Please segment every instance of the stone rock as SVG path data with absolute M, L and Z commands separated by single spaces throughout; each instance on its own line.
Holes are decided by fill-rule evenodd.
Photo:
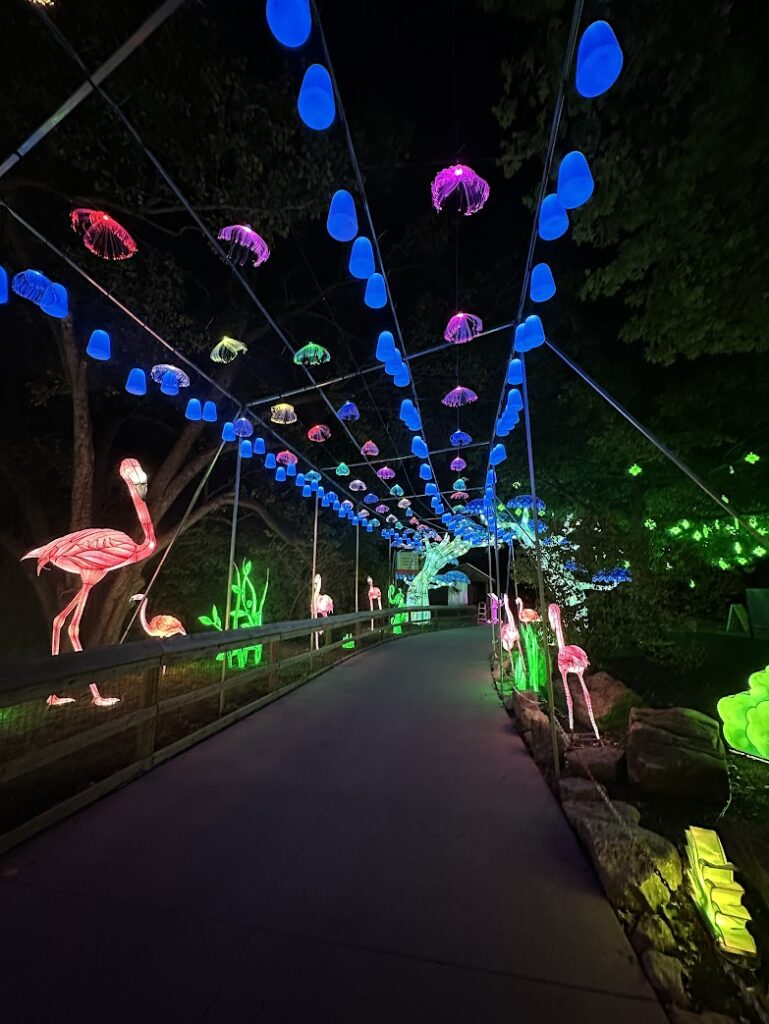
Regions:
M 574 801 L 565 800 L 562 804 L 562 810 L 579 834 L 583 819 L 588 818 L 598 818 L 610 823 L 618 823 L 617 818 L 632 825 L 638 825 L 640 821 L 640 812 L 632 805 L 619 801 L 609 801 L 609 806 L 601 800 L 589 801 L 578 800 Z
M 602 800 L 601 794 L 608 795 L 604 786 L 597 786 L 588 780 L 580 778 L 562 778 L 559 782 L 559 793 L 562 801 L 591 801 Z
M 681 963 L 675 958 L 654 950 L 649 950 L 642 954 L 641 960 L 643 967 L 652 986 L 658 993 L 663 1001 L 672 1003 L 680 1007 L 686 1007 L 690 1004 L 683 985 L 683 968 Z
M 737 1024 L 732 1017 L 711 1011 L 699 1014 L 688 1011 L 676 1006 L 671 1006 L 669 1014 L 672 1024 Z
M 519 718 L 535 761 L 542 766 L 553 765 L 553 746 L 550 722 L 548 715 L 532 705 L 527 705 L 523 710 Z M 556 733 L 559 761 L 563 760 L 563 755 L 568 746 L 568 738 L 560 724 L 556 722 Z
M 648 950 L 655 949 L 664 953 L 674 952 L 676 948 L 676 941 L 669 926 L 663 918 L 655 914 L 647 913 L 640 917 L 630 935 L 630 941 L 639 956 Z
M 597 672 L 584 678 L 590 696 L 594 715 L 599 728 L 626 729 L 630 708 L 641 706 L 643 702 L 641 697 L 623 683 L 605 672 Z M 570 677 L 569 681 L 573 699 L 575 723 L 587 732 L 592 729 L 582 689 L 574 678 Z
M 729 788 L 726 757 L 718 723 L 706 715 L 688 708 L 657 709 L 645 708 L 632 708 L 626 753 L 628 780 L 648 792 L 672 796 L 688 796 L 703 800 L 723 800 L 728 796 Z
M 566 756 L 566 770 L 573 775 L 588 778 L 593 778 L 597 781 L 603 783 L 617 780 L 620 776 L 623 765 L 624 752 L 621 748 L 608 746 L 583 747 L 572 750 Z

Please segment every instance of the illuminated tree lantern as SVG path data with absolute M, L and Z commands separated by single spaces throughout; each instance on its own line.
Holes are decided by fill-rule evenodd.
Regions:
M 504 444 L 498 443 L 491 450 L 489 457 L 490 466 L 497 466 L 507 458 L 507 453 Z
M 276 456 L 276 461 L 278 464 L 283 466 L 294 465 L 298 462 L 297 456 L 289 450 L 281 450 Z
M 377 475 L 379 479 L 384 480 L 389 480 L 394 478 L 396 474 L 394 470 L 388 466 L 384 466 L 377 470 Z
M 313 63 L 306 71 L 301 84 L 297 105 L 298 111 L 301 119 L 308 128 L 318 131 L 326 130 L 333 123 L 336 113 L 332 82 L 329 73 L 323 65 Z
M 490 190 L 488 183 L 468 166 L 459 164 L 441 170 L 433 180 L 431 186 L 432 204 L 439 213 L 447 199 L 456 191 L 459 201 L 459 209 L 465 216 L 469 216 L 481 210 L 488 198 Z
M 483 330 L 482 320 L 473 314 L 459 312 L 450 318 L 444 332 L 444 339 L 451 344 L 463 344 L 469 342 Z
M 202 410 L 200 400 L 196 398 L 189 398 L 185 412 L 185 418 L 190 421 L 200 421 L 202 417 Z
M 459 430 L 454 432 L 450 435 L 450 445 L 457 448 L 467 446 L 472 442 L 472 436 L 463 431 Z
M 375 262 L 373 248 L 369 238 L 360 235 L 353 243 L 348 264 L 349 273 L 357 279 L 366 280 L 375 273 Z
M 312 24 L 309 0 L 267 0 L 266 9 L 267 22 L 271 32 L 278 42 L 289 48 L 297 48 L 303 45 L 309 37 Z
M 586 98 L 594 98 L 606 92 L 617 81 L 623 65 L 623 54 L 615 34 L 607 22 L 599 20 L 588 26 L 581 37 L 577 53 L 576 84 L 577 93 Z
M 404 490 L 399 484 L 395 484 L 390 488 L 389 492 L 392 496 L 397 497 L 402 497 L 404 494 Z
M 420 479 L 424 480 L 428 480 L 432 479 L 432 472 L 430 466 L 426 463 L 421 463 L 419 470 L 419 475 Z
M 244 417 L 236 419 L 233 424 L 234 431 L 237 437 L 245 438 L 253 436 L 254 428 L 250 420 Z
M 378 504 L 374 510 L 380 515 L 384 515 L 388 513 L 389 509 L 387 505 L 383 504 Z
M 507 377 L 507 383 L 510 385 L 520 385 L 523 381 L 523 366 L 521 360 L 517 358 L 513 358 L 509 363 Z
M 241 342 L 225 335 L 220 342 L 215 345 L 210 354 L 210 359 L 215 362 L 223 364 L 227 364 L 233 361 L 238 355 L 247 351 L 247 346 Z
M 231 442 L 236 439 L 233 423 L 230 421 L 226 421 L 223 425 L 221 436 L 222 441 Z
M 346 422 L 352 422 L 356 421 L 361 417 L 357 406 L 353 402 L 349 401 L 343 404 L 338 410 L 337 415 L 340 420 Z
M 585 156 L 579 151 L 575 150 L 567 154 L 562 160 L 559 168 L 556 193 L 558 201 L 565 210 L 578 208 L 590 199 L 594 190 L 594 182 Z
M 350 470 L 346 463 L 342 462 L 335 468 L 335 474 L 339 477 L 345 477 L 350 475 Z
M 375 354 L 376 360 L 386 363 L 396 352 L 394 338 L 391 332 L 387 331 L 382 331 L 379 335 Z
M 253 457 L 253 446 L 251 441 L 245 438 L 239 441 L 239 451 L 242 458 L 249 459 Z
M 364 295 L 364 303 L 370 308 L 376 309 L 383 308 L 387 303 L 387 292 L 385 282 L 383 276 L 379 273 L 372 273 L 368 279 Z
M 87 355 L 96 360 L 103 361 L 108 361 L 111 356 L 111 343 L 109 333 L 103 330 L 97 329 L 92 332 L 86 350 Z M 162 393 L 169 394 L 178 394 L 178 384 L 173 374 L 170 375 L 174 378 L 175 391 L 170 391 L 166 390 Z M 162 379 L 165 380 L 165 373 Z
M 379 447 L 371 440 L 367 440 L 360 449 L 361 454 L 366 457 L 376 457 L 379 453 Z
M 218 411 L 215 402 L 209 400 L 204 403 L 202 411 L 202 420 L 211 423 L 216 422 L 218 418 Z
M 354 200 L 350 192 L 345 190 L 337 190 L 332 197 L 327 218 L 327 230 L 330 236 L 340 242 L 347 242 L 353 240 L 357 234 L 358 228 L 358 223 Z
M 298 350 L 293 357 L 294 364 L 307 367 L 313 367 L 321 365 L 330 361 L 331 357 L 327 349 L 317 344 L 310 342 Z
M 237 265 L 244 266 L 249 259 L 253 266 L 257 267 L 266 261 L 270 255 L 270 250 L 263 238 L 248 225 L 232 225 L 221 228 L 218 234 L 218 239 L 229 243 L 228 258 Z
M 31 269 L 17 273 L 12 279 L 12 289 L 14 293 L 25 299 L 39 305 L 55 301 L 54 285 L 42 272 Z
M 264 465 L 266 469 L 272 470 L 276 468 L 277 463 L 275 454 L 272 452 L 267 453 L 264 461 Z
M 412 439 L 411 448 L 412 454 L 419 458 L 426 459 L 429 455 L 429 451 L 425 441 L 421 436 L 416 436 Z
M 53 296 L 49 299 L 48 298 L 40 303 L 40 307 L 44 313 L 61 320 L 69 315 L 68 294 L 66 289 L 62 284 L 52 283 Z
M 283 425 L 289 425 L 297 422 L 297 418 L 294 407 L 288 403 L 279 403 L 271 407 L 270 415 L 271 422 Z
M 70 213 L 70 222 L 74 231 L 82 236 L 84 246 L 92 253 L 106 260 L 121 260 L 133 257 L 139 249 L 129 232 L 104 211 L 81 208 L 77 208 Z
M 530 281 L 530 295 L 531 301 L 539 303 L 547 301 L 553 297 L 556 293 L 556 285 L 550 268 L 547 263 L 540 263 L 535 265 L 532 269 Z
M 146 394 L 147 388 L 146 376 L 144 370 L 140 368 L 132 368 L 128 375 L 125 386 L 125 390 L 130 394 L 137 396 L 142 396 Z
M 569 224 L 568 214 L 555 194 L 549 194 L 543 199 L 540 209 L 538 230 L 541 240 L 548 241 L 558 239 L 568 230 Z
M 446 407 L 457 408 L 475 402 L 478 397 L 476 393 L 470 389 L 462 386 L 457 386 L 446 394 L 441 401 Z
M 307 432 L 307 436 L 310 441 L 317 443 L 323 443 L 331 437 L 331 430 L 327 425 L 321 424 L 317 424 L 309 429 Z
M 454 472 L 460 472 L 467 467 L 467 462 L 460 456 L 456 456 L 450 464 L 450 469 Z
M 366 484 L 362 480 L 358 479 L 353 479 L 349 485 L 349 489 L 354 492 L 361 492 L 366 490 Z

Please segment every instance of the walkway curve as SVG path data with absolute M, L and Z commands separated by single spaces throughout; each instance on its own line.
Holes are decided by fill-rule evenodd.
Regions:
M 487 632 L 481 627 L 406 638 L 351 659 L 293 694 L 219 734 L 0 859 L 0 911 L 7 944 L 0 962 L 6 1019 L 18 1022 L 214 1022 L 266 1024 L 454 1024 L 662 1023 L 666 1020 L 580 847 L 490 688 Z

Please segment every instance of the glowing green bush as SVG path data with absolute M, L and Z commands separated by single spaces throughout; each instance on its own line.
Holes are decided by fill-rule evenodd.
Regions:
M 253 567 L 251 560 L 245 558 L 240 569 L 235 564 L 232 590 L 235 600 L 230 612 L 230 628 L 234 629 L 256 627 L 263 625 L 263 610 L 269 583 L 269 569 L 268 569 L 261 597 L 257 598 L 256 590 L 250 578 Z M 262 645 L 258 644 L 227 652 L 227 667 L 242 669 L 250 665 L 257 666 L 262 662 Z M 199 616 L 199 621 L 206 626 L 223 632 L 223 623 L 216 604 L 213 604 L 210 616 Z M 216 660 L 223 660 L 224 652 L 216 655 Z
M 727 742 L 731 747 L 769 760 L 769 665 L 763 671 L 754 673 L 749 678 L 749 687 L 747 691 L 721 698 L 717 706 L 718 713 L 723 722 L 723 731 Z

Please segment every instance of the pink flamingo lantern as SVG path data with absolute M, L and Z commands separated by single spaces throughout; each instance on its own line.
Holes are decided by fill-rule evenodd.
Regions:
M 376 602 L 379 610 L 381 611 L 382 607 L 381 598 L 381 589 L 373 585 L 373 580 L 371 576 L 367 576 L 368 592 L 368 596 L 370 609 L 373 613 L 374 603 Z M 371 623 L 371 629 L 374 630 L 374 622 L 372 618 Z
M 526 675 L 526 664 L 521 645 L 519 631 L 515 623 L 510 607 L 507 592 L 502 597 L 502 602 L 504 606 L 506 621 L 500 628 L 500 638 L 502 649 L 508 653 L 510 660 L 511 673 L 514 673 L 514 666 L 512 654 L 513 647 L 517 646 L 521 660 L 524 675 Z
M 554 603 L 549 605 L 548 615 L 551 627 L 555 632 L 558 644 L 558 666 L 562 681 L 568 712 L 569 731 L 573 731 L 573 704 L 567 680 L 569 673 L 577 675 L 579 679 L 592 728 L 597 739 L 600 739 L 593 712 L 590 695 L 584 680 L 584 673 L 589 665 L 589 660 L 584 650 L 578 646 L 565 644 L 560 607 Z
M 312 618 L 323 617 L 333 614 L 334 607 L 333 599 L 328 595 L 321 593 L 322 578 L 321 575 L 316 573 L 313 580 L 312 594 L 310 608 Z M 323 633 L 322 629 L 314 634 L 315 648 L 319 649 L 319 638 Z
M 168 638 L 175 635 L 187 635 L 184 627 L 180 621 L 173 616 L 163 614 L 155 615 L 148 622 L 146 614 L 147 599 L 144 594 L 137 594 L 132 596 L 131 601 L 140 601 L 139 614 L 141 624 L 147 636 L 158 638 Z
M 123 532 L 106 528 L 89 528 L 65 535 L 27 553 L 23 558 L 37 558 L 37 575 L 49 563 L 67 572 L 78 574 L 82 582 L 81 588 L 70 603 L 53 619 L 51 655 L 59 655 L 61 630 L 68 616 L 73 612 L 68 631 L 72 646 L 77 652 L 82 650 L 79 634 L 81 620 L 90 591 L 109 572 L 141 561 L 155 552 L 156 542 L 152 521 L 145 501 L 147 489 L 147 477 L 136 459 L 128 458 L 121 462 L 119 472 L 127 486 L 144 534 L 143 540 L 138 544 Z M 119 698 L 101 696 L 95 683 L 90 685 L 93 701 L 96 706 L 110 706 L 118 702 Z M 61 698 L 54 694 L 46 699 L 49 707 L 73 702 L 74 698 Z

